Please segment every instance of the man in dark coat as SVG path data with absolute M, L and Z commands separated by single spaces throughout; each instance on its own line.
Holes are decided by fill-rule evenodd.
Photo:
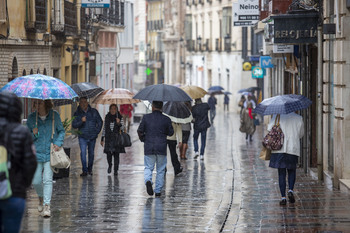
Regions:
M 72 123 L 72 128 L 77 128 L 82 132 L 79 136 L 79 143 L 81 152 L 82 172 L 81 176 L 87 176 L 87 174 L 92 175 L 93 164 L 94 160 L 94 151 L 95 147 L 96 139 L 102 128 L 103 122 L 101 117 L 97 110 L 89 105 L 86 97 L 81 97 L 80 99 L 78 108 L 74 114 L 74 119 Z M 88 150 L 88 167 L 86 164 L 86 150 Z
M 200 159 L 203 160 L 204 158 L 204 152 L 206 144 L 206 137 L 207 129 L 211 126 L 209 122 L 208 115 L 208 111 L 210 110 L 210 106 L 206 103 L 202 103 L 201 99 L 200 98 L 195 100 L 195 104 L 192 109 L 192 113 L 194 124 L 194 132 L 193 136 L 194 142 L 194 146 L 195 154 L 194 159 L 197 159 L 200 154 Z M 198 139 L 200 133 L 201 135 L 201 146 L 200 153 L 199 155 L 198 148 Z
M 26 189 L 30 186 L 37 166 L 35 151 L 31 135 L 27 127 L 20 124 L 22 111 L 22 106 L 21 101 L 15 94 L 4 91 L 0 93 L 0 140 L 10 155 L 9 157 L 11 166 L 8 166 L 10 185 L 13 194 L 8 198 L 0 201 L 0 232 L 19 232 L 20 230 L 21 222 L 25 208 Z M 6 156 L 0 158 L 1 163 L 6 161 Z M 0 191 L 2 191 L 3 186 L 1 186 Z M 0 152 L 3 156 L 5 154 Z
M 164 185 L 165 172 L 167 161 L 167 136 L 173 135 L 174 133 L 170 118 L 162 114 L 161 110 L 164 102 L 156 101 L 152 101 L 152 113 L 145 115 L 142 120 L 137 131 L 140 139 L 144 144 L 144 162 L 145 166 L 144 175 L 144 179 L 146 186 L 148 194 L 152 196 L 154 192 L 153 193 L 152 180 L 152 173 L 156 163 L 157 170 L 155 190 L 155 194 L 157 197 L 161 196 L 161 192 Z

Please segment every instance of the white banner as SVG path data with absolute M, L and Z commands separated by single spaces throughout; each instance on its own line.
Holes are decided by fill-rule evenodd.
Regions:
M 294 45 L 278 44 L 274 44 L 273 47 L 273 53 L 293 53 L 294 51 Z
M 259 20 L 260 15 L 259 8 L 259 0 L 238 0 L 238 2 L 237 3 L 233 3 L 232 9 L 233 17 L 232 16 L 233 22 L 233 26 L 252 26 L 256 24 Z
M 87 8 L 109 8 L 110 6 L 110 0 L 82 0 L 82 5 L 80 6 Z

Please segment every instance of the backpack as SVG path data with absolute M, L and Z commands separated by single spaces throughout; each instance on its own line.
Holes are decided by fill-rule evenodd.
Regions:
M 280 121 L 280 115 L 278 114 L 275 119 L 275 123 L 271 130 L 270 131 L 264 138 L 262 143 L 265 148 L 272 150 L 279 150 L 282 148 L 284 141 L 284 134 L 281 128 L 279 123 Z
M 9 170 L 11 167 L 10 157 L 10 153 L 8 152 L 9 144 L 9 136 L 11 132 L 16 126 L 15 124 L 13 127 L 8 127 L 4 129 L 3 133 L 0 134 L 0 200 L 3 200 L 8 198 L 12 196 L 11 183 L 10 185 L 9 174 Z

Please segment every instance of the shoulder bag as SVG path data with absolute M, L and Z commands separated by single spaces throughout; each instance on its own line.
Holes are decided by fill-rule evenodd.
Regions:
M 70 159 L 66 154 L 64 151 L 63 147 L 60 147 L 58 151 L 57 152 L 54 148 L 53 140 L 54 130 L 54 112 L 52 112 L 53 116 L 52 127 L 51 144 L 50 151 L 50 162 L 51 168 L 53 171 L 53 172 L 57 173 L 59 172 L 58 169 L 67 168 L 69 168 L 71 163 Z
M 262 143 L 265 148 L 272 150 L 279 150 L 282 148 L 284 141 L 284 134 L 281 128 L 280 127 L 280 115 L 278 114 L 275 119 L 275 123 L 274 125 L 270 131 L 264 138 Z

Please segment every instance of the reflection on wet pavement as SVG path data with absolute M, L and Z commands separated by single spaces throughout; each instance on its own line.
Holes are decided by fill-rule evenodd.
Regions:
M 81 169 L 78 146 L 73 148 L 71 153 L 72 165 L 69 178 L 60 179 L 55 182 L 51 206 L 52 215 L 51 219 L 42 219 L 37 210 L 38 200 L 33 189 L 28 191 L 27 208 L 22 225 L 23 232 L 221 232 L 309 232 L 336 231 L 349 232 L 350 224 L 349 196 L 343 194 L 336 190 L 329 190 L 298 169 L 296 187 L 296 203 L 283 207 L 279 206 L 279 193 L 277 181 L 277 171 L 268 167 L 268 163 L 258 159 L 260 145 L 259 141 L 263 134 L 262 126 L 259 126 L 253 138 L 253 142 L 246 142 L 243 134 L 238 131 L 239 125 L 238 115 L 234 113 L 226 114 L 218 112 L 214 125 L 208 131 L 207 143 L 204 161 L 193 159 L 192 136 L 189 143 L 188 160 L 181 160 L 184 171 L 175 177 L 168 152 L 168 160 L 165 190 L 160 198 L 151 197 L 147 195 L 143 181 L 143 144 L 137 140 L 136 131 L 138 124 L 133 125 L 131 131 L 133 146 L 127 149 L 127 153 L 120 156 L 119 176 L 108 175 L 106 155 L 102 153 L 102 148 L 98 145 L 93 176 L 80 177 Z

